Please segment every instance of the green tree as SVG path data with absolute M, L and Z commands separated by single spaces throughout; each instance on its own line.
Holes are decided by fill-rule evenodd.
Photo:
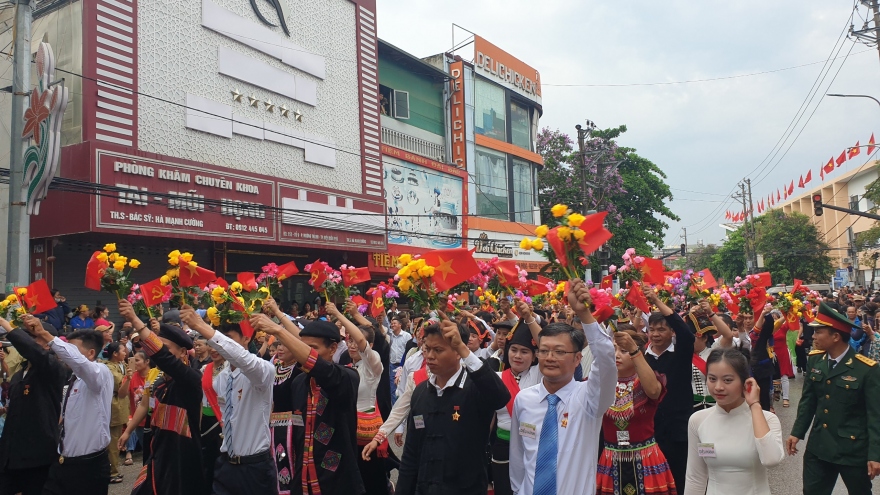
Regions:
M 794 278 L 803 280 L 807 283 L 817 283 L 827 281 L 833 272 L 831 258 L 827 255 L 828 247 L 818 229 L 807 216 L 799 213 L 786 214 L 779 210 L 771 210 L 756 220 L 757 252 L 763 255 L 765 266 L 776 283 L 791 283 Z
M 859 254 L 859 264 L 863 266 L 868 266 L 873 268 L 871 278 L 866 284 L 869 287 L 874 287 L 875 277 L 878 264 L 878 258 L 880 258 L 880 230 L 880 223 L 875 222 L 874 226 L 867 230 L 856 234 L 855 239 L 855 244 Z
M 687 259 L 686 268 L 694 270 L 699 270 L 709 268 L 712 273 L 716 274 L 714 267 L 713 267 L 715 256 L 718 252 L 718 249 L 715 245 L 711 244 L 699 248 L 694 252 L 688 254 Z
M 746 271 L 745 252 L 745 243 L 742 230 L 741 228 L 737 230 L 729 233 L 726 240 L 723 245 L 719 247 L 710 264 L 710 268 L 714 275 L 729 281 L 733 280 L 737 276 L 744 275 Z

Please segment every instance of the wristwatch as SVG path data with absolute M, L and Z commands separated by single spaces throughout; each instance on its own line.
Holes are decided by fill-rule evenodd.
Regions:
M 633 351 L 628 353 L 631 357 L 633 357 L 641 352 L 640 351 L 637 347 L 637 349 Z

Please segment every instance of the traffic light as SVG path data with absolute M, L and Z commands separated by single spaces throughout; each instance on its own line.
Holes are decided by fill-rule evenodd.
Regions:
M 813 199 L 814 211 L 815 216 L 822 216 L 823 212 L 822 197 L 821 193 L 817 193 L 812 196 Z
M 680 246 L 681 256 L 686 256 L 686 244 L 682 243 Z

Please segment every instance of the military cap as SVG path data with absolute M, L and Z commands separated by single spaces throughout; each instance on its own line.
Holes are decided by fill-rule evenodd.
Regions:
M 853 327 L 862 328 L 832 308 L 824 302 L 820 302 L 817 314 L 813 321 L 808 324 L 812 327 L 829 327 L 846 334 L 851 334 Z

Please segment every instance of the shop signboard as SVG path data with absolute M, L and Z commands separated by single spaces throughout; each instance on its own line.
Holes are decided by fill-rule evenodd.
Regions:
M 547 262 L 546 258 L 538 252 L 520 249 L 519 244 L 523 237 L 534 238 L 525 231 L 521 234 L 497 232 L 473 229 L 469 233 L 468 247 L 474 250 L 474 259 L 490 259 L 497 256 L 500 260 L 509 259 L 516 260 L 520 268 L 532 272 L 539 271 Z
M 475 73 L 500 84 L 536 102 L 541 104 L 541 88 L 540 75 L 537 70 L 479 36 L 474 35 L 474 59 Z

